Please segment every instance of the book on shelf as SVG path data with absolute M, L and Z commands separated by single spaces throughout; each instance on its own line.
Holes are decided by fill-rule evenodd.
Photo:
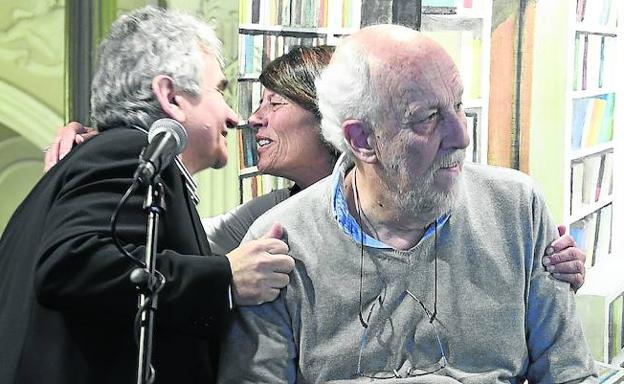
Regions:
M 582 204 L 590 204 L 596 201 L 596 192 L 600 175 L 600 168 L 602 161 L 602 156 L 590 156 L 583 159 L 584 167 L 582 193 Z
M 584 73 L 583 89 L 599 88 L 600 86 L 599 80 L 601 63 L 603 58 L 601 56 L 603 37 L 602 35 L 588 34 L 587 37 L 587 54 L 583 69 Z
M 596 231 L 594 250 L 594 263 L 599 263 L 610 254 L 610 247 L 612 235 L 612 205 L 608 205 L 597 212 Z
M 605 164 L 605 156 L 601 154 L 600 159 L 600 163 L 597 182 L 595 187 L 594 200 L 592 201 L 599 201 L 601 198 L 601 194 L 602 190 L 601 189 L 604 182 L 603 179 L 607 179 L 610 175 L 605 175 L 605 168 L 604 170 Z M 605 192 L 605 196 L 607 195 Z
M 250 177 L 246 177 L 240 178 L 241 198 L 241 204 L 248 201 L 258 196 L 257 191 L 257 179 L 255 175 Z
M 603 261 L 611 253 L 612 231 L 612 205 L 609 204 L 598 211 L 590 214 L 582 219 L 575 222 L 570 225 L 570 234 L 574 239 L 577 245 L 586 255 L 586 260 L 585 265 L 587 269 Z
M 583 287 L 575 297 L 576 305 L 576 310 L 582 322 L 584 335 L 589 345 L 593 358 L 602 364 L 606 364 L 609 360 L 607 340 L 608 336 L 609 304 L 610 299 L 606 293 L 602 292 L 597 292 L 587 293 L 583 292 Z M 600 382 L 610 376 L 617 367 L 608 367 L 614 369 L 602 369 L 598 366 L 598 374 L 601 379 Z
M 286 35 L 264 34 L 252 34 L 242 33 L 238 36 L 240 40 L 239 45 L 239 75 L 260 73 L 265 66 L 271 61 L 289 51 L 294 47 L 299 46 L 314 46 L 326 44 L 327 40 L 325 36 L 298 36 Z
M 599 201 L 605 197 L 611 195 L 613 172 L 613 152 L 605 152 L 601 157 L 601 161 L 599 174 L 596 189 L 594 201 Z
M 283 178 L 270 175 L 266 175 L 255 173 L 243 176 L 239 176 L 239 182 L 241 190 L 241 204 L 255 198 L 269 193 L 275 190 L 291 187 L 293 183 L 289 180 Z
M 603 87 L 613 85 L 617 72 L 617 56 L 616 37 L 607 35 L 583 32 L 577 32 L 575 39 L 574 58 L 574 67 L 573 90 L 584 90 L 599 89 Z
M 576 161 L 571 164 L 571 177 L 570 210 L 571 215 L 583 208 L 582 194 L 584 175 L 584 161 Z
M 613 175 L 613 150 L 592 155 L 576 161 L 572 165 L 572 180 L 573 180 L 571 192 L 573 201 L 578 201 L 579 191 L 581 195 L 581 203 L 586 205 L 603 200 L 612 194 Z M 582 162 L 582 170 L 577 167 L 577 171 L 582 172 L 582 184 L 580 190 L 578 182 L 574 183 L 574 180 L 580 176 L 575 175 L 575 165 Z M 573 214 L 578 209 L 573 209 Z
M 576 21 L 580 23 L 613 27 L 616 25 L 616 19 L 618 0 L 577 0 L 576 15 Z
M 240 0 L 239 5 L 239 20 L 241 24 L 274 25 L 308 28 L 343 28 L 360 27 L 360 0 Z
M 580 72 L 582 72 L 583 64 L 584 42 L 585 41 L 581 42 L 581 38 L 582 34 L 576 32 L 575 36 L 574 51 L 574 61 L 573 66 L 574 71 L 573 74 L 573 84 L 572 86 L 575 91 L 581 88 Z
M 261 84 L 257 81 L 239 81 L 238 86 L 239 96 L 238 111 L 240 116 L 244 119 L 248 119 L 251 114 L 255 109 L 259 107 L 260 102 L 262 93 L 262 88 Z
M 478 108 L 473 108 L 471 109 L 466 109 L 465 111 L 467 127 L 469 138 L 469 144 L 466 150 L 466 160 L 473 162 L 479 162 L 479 131 L 480 113 Z
M 595 265 L 594 254 L 594 248 L 596 229 L 596 221 L 597 215 L 593 213 L 578 221 L 570 225 L 570 234 L 576 242 L 578 248 L 584 252 L 586 256 L 585 267 L 588 268 Z
M 595 98 L 591 101 L 593 104 L 591 114 L 587 114 L 583 131 L 583 136 L 581 142 L 582 147 L 587 148 L 598 143 L 598 139 L 600 135 L 600 130 L 602 126 L 602 120 L 605 114 L 606 100 L 599 98 Z
M 608 326 L 609 330 L 608 348 L 609 354 L 609 361 L 613 361 L 615 357 L 621 354 L 623 348 L 622 341 L 622 328 L 623 324 L 622 319 L 624 298 L 621 294 L 609 304 L 609 322 Z
M 613 92 L 593 97 L 574 99 L 573 104 L 571 135 L 571 141 L 572 149 L 588 148 L 592 146 L 612 140 L 613 132 L 615 101 L 615 95 Z
M 241 169 L 252 167 L 256 165 L 258 161 L 257 146 L 255 136 L 255 131 L 247 127 L 240 129 L 240 141 L 241 155 L 240 159 L 242 159 L 240 165 Z
M 605 95 L 606 101 L 604 112 L 604 116 L 602 116 L 602 122 L 598 136 L 597 143 L 603 143 L 612 140 L 613 136 L 614 115 L 615 107 L 615 93 L 610 93 Z
M 605 152 L 603 162 L 604 164 L 602 172 L 602 177 L 600 185 L 600 193 L 599 197 L 612 195 L 613 189 L 613 163 L 614 155 L 613 151 Z

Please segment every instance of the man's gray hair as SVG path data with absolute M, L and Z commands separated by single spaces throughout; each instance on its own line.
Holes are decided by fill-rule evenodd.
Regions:
M 324 139 L 344 153 L 350 154 L 351 152 L 342 132 L 342 123 L 348 119 L 362 120 L 367 130 L 371 130 L 379 121 L 378 117 L 379 104 L 377 96 L 373 92 L 375 84 L 370 72 L 370 57 L 356 43 L 346 42 L 337 48 L 330 63 L 323 71 L 315 83 L 316 87 L 319 107 L 322 116 L 321 129 Z
M 205 63 L 203 54 L 213 55 L 223 67 L 223 60 L 220 41 L 211 27 L 191 15 L 148 6 L 122 16 L 112 25 L 109 36 L 100 44 L 98 69 L 92 82 L 92 92 L 91 103 L 93 120 L 99 131 L 118 126 L 137 126 L 147 130 L 154 121 L 165 116 L 152 90 L 152 79 L 158 75 L 166 75 L 172 77 L 175 88 L 192 96 L 199 96 L 201 91 L 202 73 Z

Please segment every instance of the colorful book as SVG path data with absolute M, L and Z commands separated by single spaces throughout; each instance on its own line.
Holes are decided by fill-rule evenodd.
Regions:
M 599 88 L 600 70 L 602 61 L 601 52 L 603 39 L 601 35 L 589 34 L 587 42 L 587 51 L 586 82 L 586 87 L 583 89 L 592 89 Z
M 608 196 L 612 194 L 613 180 L 613 160 L 614 152 L 607 152 L 604 156 L 604 160 L 603 173 L 600 186 L 601 192 L 602 197 Z
M 576 150 L 577 149 L 581 148 L 582 143 L 583 133 L 585 122 L 586 117 L 585 116 L 588 108 L 589 98 L 583 98 L 581 99 L 575 99 L 573 102 L 573 110 L 571 138 L 572 138 L 572 149 Z
M 602 126 L 602 120 L 604 116 L 606 104 L 606 100 L 601 98 L 592 98 L 590 102 L 590 109 L 586 114 L 586 120 L 583 132 L 582 148 L 587 148 L 598 144 L 598 140 Z
M 573 86 L 573 90 L 580 90 L 582 83 L 581 85 L 582 80 L 581 75 L 583 68 L 583 60 L 582 62 L 583 56 L 582 54 L 583 50 L 582 41 L 580 33 L 576 33 L 575 38 L 575 42 L 574 67 Z
M 588 63 L 589 47 L 589 34 L 582 34 L 583 48 L 582 60 L 581 81 L 581 89 L 583 90 L 587 89 L 587 81 L 588 83 L 587 76 L 588 69 L 587 67 Z
M 570 213 L 571 215 L 577 212 L 581 209 L 583 204 L 582 195 L 583 188 L 584 168 L 584 164 L 581 160 L 577 162 L 573 162 L 571 166 L 571 184 L 570 207 Z
M 601 162 L 602 156 L 597 155 L 584 158 L 583 162 L 584 164 L 584 175 L 583 179 L 582 200 L 583 204 L 590 204 L 595 202 L 596 188 L 597 188 Z
M 622 352 L 621 342 L 622 344 L 622 314 L 624 301 L 623 296 L 619 296 L 609 304 L 609 325 L 608 323 L 609 331 L 609 361 L 611 361 Z
M 593 213 L 584 219 L 586 227 L 585 228 L 585 237 L 584 241 L 585 247 L 586 258 L 592 260 L 592 265 L 596 265 L 597 261 L 595 258 L 596 231 L 597 213 Z
M 602 117 L 602 123 L 599 132 L 597 140 L 598 143 L 603 143 L 611 141 L 613 137 L 614 114 L 615 104 L 615 93 L 610 93 L 602 97 L 605 99 L 605 106 L 604 113 Z
M 584 17 L 585 9 L 585 4 L 586 0 L 577 0 L 576 17 L 576 21 L 578 22 L 582 22 Z
M 594 254 L 595 263 L 598 263 L 605 259 L 609 254 L 609 245 L 611 241 L 612 233 L 612 205 L 610 204 L 602 208 L 598 213 L 597 230 L 595 248 L 595 256 Z

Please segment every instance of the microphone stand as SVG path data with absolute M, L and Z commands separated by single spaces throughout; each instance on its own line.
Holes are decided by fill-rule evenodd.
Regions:
M 155 270 L 158 233 L 159 217 L 165 211 L 164 188 L 158 177 L 154 182 L 148 185 L 147 191 L 143 207 L 148 213 L 145 255 L 145 268 L 138 268 L 132 271 L 130 279 L 136 285 L 139 292 L 138 302 L 139 310 L 136 316 L 141 319 L 137 326 L 139 333 L 139 345 L 137 379 L 137 384 L 149 384 L 153 382 L 155 377 L 155 371 L 151 363 L 153 333 L 155 312 L 157 308 L 158 293 L 162 288 L 165 282 L 164 276 Z

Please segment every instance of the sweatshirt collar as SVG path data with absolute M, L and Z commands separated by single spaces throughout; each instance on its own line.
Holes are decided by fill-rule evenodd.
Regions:
M 332 198 L 331 203 L 333 216 L 344 233 L 351 237 L 358 243 L 363 239 L 363 245 L 368 247 L 380 249 L 393 249 L 392 247 L 370 236 L 365 232 L 363 233 L 356 219 L 350 214 L 347 202 L 344 194 L 343 185 L 346 172 L 354 166 L 353 160 L 342 153 L 335 166 L 332 175 Z M 434 234 L 435 225 L 430 225 L 417 245 L 418 246 L 426 239 Z M 436 219 L 438 229 L 445 225 L 451 215 L 447 213 Z

